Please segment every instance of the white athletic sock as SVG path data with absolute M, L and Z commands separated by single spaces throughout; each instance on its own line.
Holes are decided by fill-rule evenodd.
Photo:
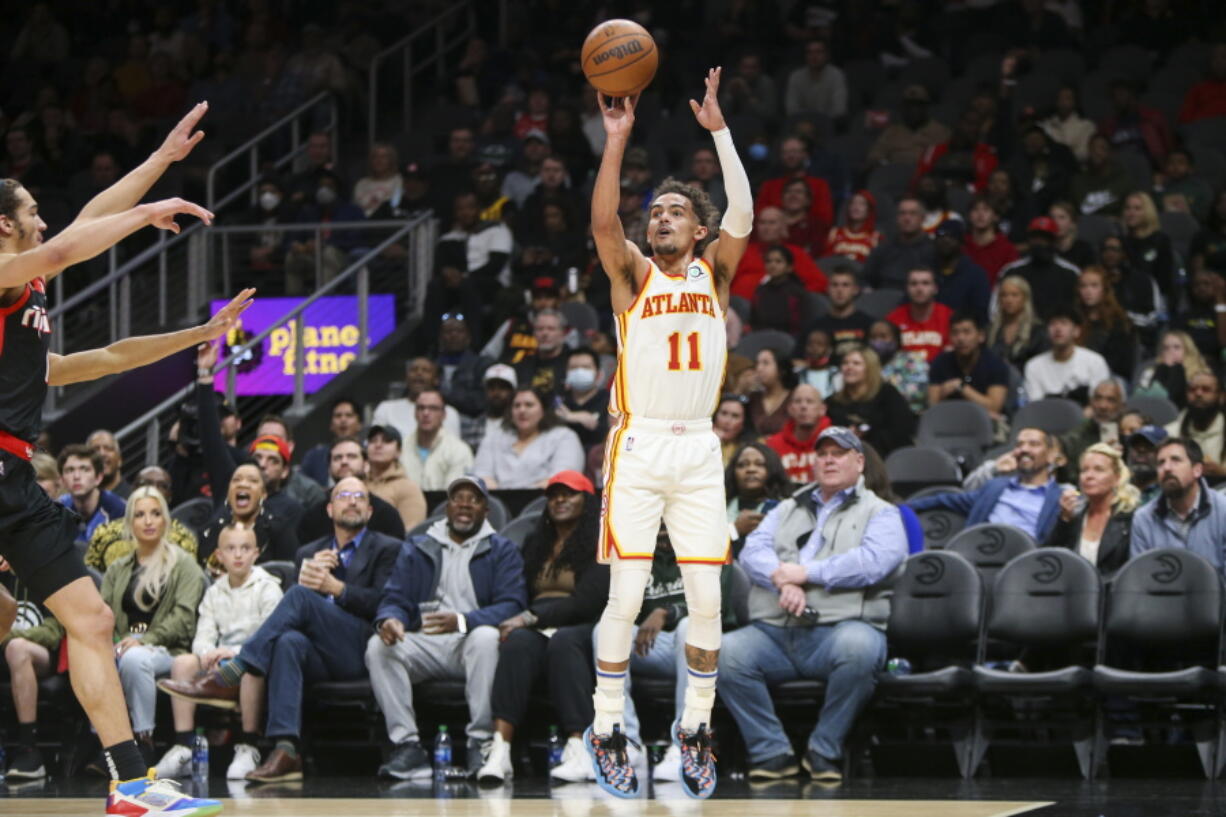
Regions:
M 701 672 L 689 667 L 685 703 L 680 722 L 681 728 L 687 731 L 696 731 L 703 723 L 710 727 L 715 696 L 718 671 Z
M 592 733 L 602 735 L 611 734 L 614 725 L 623 723 L 625 688 L 628 670 L 617 672 L 606 671 L 598 668 L 596 674 L 596 689 L 593 700 L 595 712 L 595 718 Z

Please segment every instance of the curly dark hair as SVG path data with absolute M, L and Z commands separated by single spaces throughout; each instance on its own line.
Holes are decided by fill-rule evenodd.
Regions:
M 19 202 L 16 192 L 23 187 L 18 180 L 10 178 L 0 179 L 0 216 L 4 216 L 12 219 L 16 219 Z
M 708 193 L 700 188 L 670 176 L 662 181 L 655 189 L 653 194 L 655 198 L 668 193 L 675 193 L 689 199 L 699 225 L 707 226 L 708 232 L 706 237 L 697 243 L 694 253 L 701 254 L 707 245 L 718 236 L 718 223 L 721 215 L 718 209 L 712 202 Z
M 792 489 L 792 483 L 788 477 L 778 453 L 761 441 L 751 441 L 740 446 L 730 460 L 725 472 L 726 497 L 730 500 L 738 496 L 736 480 L 736 465 L 743 452 L 749 449 L 754 449 L 762 455 L 766 464 L 766 476 L 763 488 L 765 499 L 784 499 Z
M 600 501 L 596 495 L 589 494 L 585 496 L 583 510 L 577 525 L 565 542 L 561 552 L 553 564 L 553 570 L 568 568 L 579 574 L 594 562 L 598 545 L 600 516 Z M 551 556 L 557 537 L 557 528 L 547 506 L 535 527 L 526 539 L 522 550 L 529 600 L 534 596 L 536 579 Z

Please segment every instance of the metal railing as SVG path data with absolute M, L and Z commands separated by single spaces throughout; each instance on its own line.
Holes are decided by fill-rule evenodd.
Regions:
M 329 92 L 321 92 L 294 109 L 213 164 L 208 171 L 206 185 L 206 207 L 215 212 L 250 191 L 254 203 L 254 193 L 264 175 L 261 166 L 261 146 L 266 142 L 272 142 L 271 149 L 284 151 L 271 161 L 274 170 L 281 170 L 305 152 L 307 144 L 303 131 L 305 125 L 307 134 L 320 130 L 330 132 L 334 163 L 336 156 L 339 115 L 337 102 Z M 247 161 L 246 175 L 236 188 L 218 198 L 217 192 L 218 176 L 233 163 L 245 157 Z M 312 120 L 320 110 L 326 111 L 327 119 L 324 125 Z M 284 150 L 284 139 L 289 139 L 289 149 Z
M 385 64 L 400 57 L 400 131 L 408 132 L 412 124 L 413 106 L 413 82 L 417 75 L 434 66 L 437 81 L 442 82 L 446 75 L 446 59 L 453 50 L 464 46 L 476 31 L 476 15 L 474 5 L 470 0 L 456 2 L 409 34 L 376 54 L 371 60 L 368 72 L 368 141 L 372 143 L 377 140 L 379 132 L 378 115 L 394 108 L 380 100 L 381 74 Z
M 233 260 L 223 262 L 216 256 L 221 248 L 230 255 L 238 237 L 273 231 L 289 233 L 314 233 L 318 242 L 323 230 L 382 231 L 386 234 L 357 255 L 330 281 L 320 283 L 305 300 L 219 361 L 214 372 L 226 372 L 226 393 L 234 406 L 238 366 L 276 330 L 291 327 L 294 347 L 294 388 L 291 405 L 299 409 L 305 404 L 305 311 L 323 297 L 352 287 L 358 298 L 358 362 L 365 363 L 370 359 L 368 298 L 373 294 L 393 291 L 405 309 L 399 323 L 420 316 L 431 269 L 437 228 L 435 220 L 424 215 L 408 221 L 350 222 L 264 226 L 260 225 L 213 228 L 203 236 L 208 243 L 196 255 L 208 259 L 207 270 L 189 271 L 188 289 L 197 288 L 199 297 L 232 295 L 225 279 L 235 277 Z M 165 460 L 171 448 L 166 435 L 177 416 L 178 408 L 191 393 L 194 384 L 188 384 L 115 433 L 126 463 L 157 464 Z M 390 274 L 395 265 L 376 263 L 393 244 L 403 247 L 404 278 Z M 194 279 L 199 275 L 213 276 L 204 280 Z M 245 285 L 240 281 L 233 288 Z

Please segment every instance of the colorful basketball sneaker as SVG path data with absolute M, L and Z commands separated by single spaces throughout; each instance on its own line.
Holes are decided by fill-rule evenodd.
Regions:
M 680 774 L 685 794 L 697 799 L 707 799 L 714 793 L 716 786 L 716 759 L 712 750 L 711 732 L 703 722 L 695 732 L 684 731 L 678 721 L 673 728 L 673 740 L 681 755 Z
M 150 769 L 147 777 L 123 782 L 112 781 L 105 814 L 111 817 L 210 817 L 222 812 L 222 804 L 216 800 L 193 798 L 184 794 L 177 782 L 170 780 L 157 780 L 154 769 Z
M 622 732 L 619 724 L 614 724 L 612 734 L 595 735 L 590 725 L 584 733 L 583 740 L 586 749 L 591 759 L 596 782 L 604 791 L 621 798 L 633 798 L 638 796 L 639 790 L 636 774 L 630 758 L 630 742 Z

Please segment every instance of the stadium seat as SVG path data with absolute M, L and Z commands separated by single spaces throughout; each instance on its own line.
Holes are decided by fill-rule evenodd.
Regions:
M 530 514 L 543 512 L 546 508 L 548 500 L 547 496 L 543 494 L 525 505 L 520 511 L 519 516 L 524 516 Z
M 1019 409 L 1012 425 L 1015 430 L 1023 428 L 1038 428 L 1056 435 L 1060 435 L 1072 430 L 1086 419 L 1081 408 L 1075 401 L 1063 398 L 1047 398 L 1028 403 Z
M 1148 157 L 1138 150 L 1127 148 L 1115 151 L 1114 158 L 1128 173 L 1136 189 L 1147 190 L 1152 189 L 1153 179 L 1153 168 Z
M 1026 75 L 1019 80 L 1015 92 L 1015 105 L 1019 111 L 1029 107 L 1037 110 L 1047 110 L 1054 105 L 1056 95 L 1062 84 L 1061 78 L 1055 74 L 1036 70 Z
M 1080 77 L 1085 73 L 1085 58 L 1080 52 L 1070 49 L 1054 49 L 1039 53 L 1034 61 L 1033 68 L 1034 72 L 1043 72 L 1057 76 L 1062 83 L 1075 84 Z
M 522 548 L 527 538 L 539 523 L 542 512 L 522 514 L 499 530 L 499 534 L 509 539 Z
M 1125 405 L 1127 409 L 1138 411 L 1152 420 L 1153 424 L 1163 426 L 1175 421 L 1179 414 L 1179 408 L 1167 398 L 1156 396 L 1134 395 L 1128 399 Z
M 1135 81 L 1143 81 L 1149 78 L 1153 61 L 1153 56 L 1150 51 L 1138 45 L 1125 44 L 1111 46 L 1102 55 L 1099 62 L 1099 70 L 1105 72 L 1116 73 L 1127 77 Z
M 883 732 L 905 724 L 919 727 L 906 732 L 923 732 L 934 727 L 947 731 L 952 738 L 959 768 L 964 777 L 969 776 L 974 720 L 974 707 L 967 706 L 966 695 L 972 683 L 972 667 L 980 656 L 980 630 L 985 607 L 984 581 L 971 564 L 956 553 L 938 551 L 915 554 L 906 561 L 903 574 L 894 584 L 887 632 L 889 657 L 905 658 L 912 666 L 910 673 L 878 673 L 877 706 L 874 711 L 874 734 L 884 740 Z
M 442 512 L 433 514 L 411 529 L 406 532 L 406 540 L 416 536 L 425 534 L 433 524 L 443 517 Z
M 1167 62 L 1168 66 L 1183 65 L 1196 72 L 1199 76 L 1208 66 L 1211 49 L 1211 45 L 1207 42 L 1196 40 L 1191 40 L 1180 44 L 1171 51 Z
M 848 61 L 841 66 L 849 89 L 849 106 L 853 111 L 862 109 L 872 100 L 879 87 L 884 83 L 885 71 L 879 60 L 869 59 L 856 59 Z
M 1096 252 L 1102 241 L 1107 237 L 1119 235 L 1120 231 L 1118 223 L 1109 217 L 1096 214 L 1084 214 L 1079 217 L 1077 225 L 1077 233 L 1079 238 L 1089 243 Z
M 992 444 L 994 437 L 993 421 L 984 408 L 967 400 L 945 400 L 932 405 L 921 414 L 916 438 L 919 445 L 943 450 L 952 455 L 966 473 L 972 470 L 982 461 L 984 451 Z
M 752 312 L 752 304 L 746 299 L 740 296 L 732 295 L 729 300 L 730 309 L 737 313 L 738 317 L 740 317 L 743 323 L 749 323 Z
M 1020 529 L 1006 524 L 981 523 L 962 530 L 947 542 L 945 550 L 960 554 L 978 570 L 985 580 L 985 587 L 992 588 L 997 575 L 1012 559 L 1037 547 L 1033 537 Z
M 905 495 L 916 489 L 938 483 L 961 483 L 962 476 L 957 462 L 952 455 L 941 449 L 922 446 L 906 446 L 890 452 L 885 461 L 886 471 L 892 485 L 896 491 Z
M 562 304 L 560 308 L 570 328 L 577 330 L 581 335 L 599 329 L 599 315 L 591 305 L 580 301 L 567 301 Z
M 735 349 L 735 353 L 743 356 L 752 361 L 756 360 L 758 354 L 764 349 L 771 348 L 786 356 L 790 356 L 793 352 L 796 343 L 795 338 L 789 334 L 779 330 L 765 329 L 752 332 L 744 336 Z
M 748 602 L 752 581 L 742 566 L 734 561 L 732 565 L 731 596 L 729 603 L 732 607 L 738 626 L 745 626 L 749 624 L 750 620 L 748 609 Z
M 496 496 L 490 495 L 488 503 L 488 518 L 491 525 L 498 531 L 510 521 L 511 515 L 504 502 Z M 432 509 L 429 521 L 444 515 L 447 502 L 445 499 Z
M 1198 144 L 1191 147 L 1194 161 L 1192 176 L 1204 179 L 1215 189 L 1226 187 L 1226 156 L 1217 146 Z
M 257 565 L 277 578 L 278 578 L 283 592 L 288 590 L 296 583 L 297 577 L 297 571 L 293 562 L 286 560 L 276 560 L 262 563 Z
M 951 538 L 963 529 L 965 525 L 965 516 L 954 511 L 942 508 L 934 508 L 917 513 L 924 535 L 924 550 L 936 550 L 943 549 Z
M 878 166 L 871 171 L 867 181 L 867 189 L 875 195 L 884 193 L 896 199 L 906 193 L 915 172 L 915 164 L 900 162 Z
M 1094 687 L 1101 696 L 1127 696 L 1146 700 L 1146 711 L 1158 711 L 1161 716 L 1148 718 L 1137 725 L 1166 730 L 1192 731 L 1205 776 L 1212 778 L 1216 770 L 1215 747 L 1218 730 L 1215 705 L 1221 702 L 1217 687 L 1223 607 L 1222 579 L 1212 564 L 1186 549 L 1160 549 L 1143 553 L 1126 564 L 1112 580 L 1105 613 L 1100 655 L 1126 666 L 1102 663 L 1093 668 Z M 1103 759 L 1106 734 L 1099 733 L 1095 756 Z M 1110 719 L 1114 713 L 1110 707 L 1101 707 L 1101 716 Z
M 1213 117 L 1179 125 L 1178 130 L 1184 141 L 1194 150 L 1199 146 L 1207 146 L 1219 149 L 1226 143 L 1226 117 Z
M 856 300 L 855 305 L 857 309 L 875 319 L 884 319 L 886 315 L 901 304 L 903 299 L 903 291 L 889 288 L 883 288 L 863 293 Z
M 862 270 L 863 265 L 858 262 L 844 256 L 828 256 L 817 260 L 817 265 L 824 275 L 829 277 L 837 267 L 850 267 L 858 277 Z
M 1082 776 L 1088 779 L 1093 772 L 1094 706 L 1090 696 L 1103 593 L 1103 583 L 1096 567 L 1071 549 L 1043 548 L 1017 556 L 998 574 L 991 596 L 991 610 L 986 629 L 986 657 L 1021 658 L 1028 662 L 1025 671 L 1013 672 L 980 662 L 974 668 L 974 682 L 982 704 L 973 763 L 977 767 L 991 740 L 993 726 L 999 724 L 1013 731 L 1024 728 L 1046 736 L 1046 730 L 1054 728 L 1070 733 Z M 1021 697 L 1046 696 L 1047 704 L 1039 713 L 1027 712 L 1027 721 L 1019 722 L 1013 700 Z
M 196 497 L 180 504 L 171 510 L 171 518 L 177 520 L 199 537 L 204 528 L 210 521 L 214 507 L 213 499 L 206 497 Z
M 1188 213 L 1176 211 L 1160 212 L 1161 230 L 1168 235 L 1175 250 L 1184 259 L 1188 259 L 1191 241 L 1200 228 L 1194 217 Z
M 802 297 L 802 301 L 805 303 L 804 310 L 814 319 L 822 317 L 830 313 L 830 303 L 829 299 L 825 294 L 806 291 Z M 803 347 L 801 347 L 798 352 L 803 353 Z M 804 339 L 802 336 L 801 341 L 803 345 Z

